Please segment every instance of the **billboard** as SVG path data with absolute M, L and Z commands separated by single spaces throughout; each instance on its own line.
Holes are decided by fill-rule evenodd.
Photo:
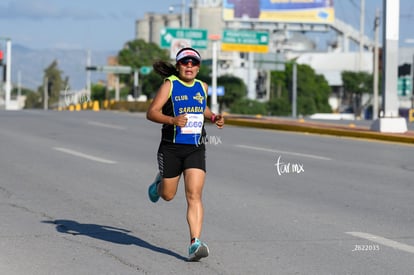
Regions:
M 334 11 L 333 0 L 223 0 L 223 19 L 226 21 L 238 21 L 242 20 L 249 21 L 272 22 L 301 23 L 334 23 Z

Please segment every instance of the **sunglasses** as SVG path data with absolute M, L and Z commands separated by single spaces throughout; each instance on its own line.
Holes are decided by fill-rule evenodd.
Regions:
M 191 62 L 193 66 L 197 66 L 200 65 L 200 61 L 196 59 L 192 58 L 183 58 L 185 59 L 181 59 L 179 62 L 180 64 L 185 66 L 189 64 Z

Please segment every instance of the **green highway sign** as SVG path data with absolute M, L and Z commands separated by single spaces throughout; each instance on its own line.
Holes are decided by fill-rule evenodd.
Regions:
M 191 47 L 198 49 L 207 49 L 208 43 L 208 31 L 205 29 L 194 29 L 186 28 L 188 29 L 180 28 L 164 28 L 160 34 L 160 46 L 163 48 L 169 48 L 174 45 L 172 45 L 173 41 L 178 39 L 191 41 Z
M 223 51 L 229 51 L 250 52 L 267 53 L 268 51 L 269 37 L 269 33 L 266 31 L 239 30 L 228 30 L 223 31 L 221 47 Z
M 134 70 L 129 66 L 90 66 L 86 67 L 86 70 L 97 71 L 106 72 L 106 73 L 123 74 L 129 74 Z
M 117 65 L 114 66 L 106 65 L 104 66 L 90 66 L 86 67 L 86 70 L 94 71 L 98 71 L 107 73 L 120 74 L 129 74 L 133 72 L 138 71 L 137 70 L 129 66 L 125 66 Z M 148 66 L 144 66 L 139 69 L 139 72 L 143 75 L 147 75 L 152 71 L 152 67 Z

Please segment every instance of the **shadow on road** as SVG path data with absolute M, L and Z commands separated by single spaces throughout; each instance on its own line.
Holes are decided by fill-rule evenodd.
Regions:
M 188 261 L 186 260 L 188 259 L 170 250 L 163 248 L 155 246 L 141 239 L 136 237 L 129 234 L 131 231 L 125 229 L 102 225 L 94 224 L 85 224 L 79 223 L 75 221 L 69 220 L 52 220 L 50 221 L 42 221 L 43 223 L 54 224 L 58 232 L 63 233 L 74 235 L 82 235 L 101 240 L 118 244 L 127 245 L 136 245 L 160 253 L 172 256 L 180 260 Z

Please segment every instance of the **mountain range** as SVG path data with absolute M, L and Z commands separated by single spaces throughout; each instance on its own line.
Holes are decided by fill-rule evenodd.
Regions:
M 87 80 L 86 70 L 88 55 L 88 51 L 84 50 L 56 49 L 32 49 L 16 44 L 12 46 L 12 60 L 11 65 L 13 86 L 16 87 L 19 82 L 19 77 L 21 87 L 33 90 L 37 90 L 39 86 L 43 85 L 44 70 L 56 59 L 58 66 L 64 80 L 68 76 L 71 90 L 80 90 L 85 88 Z M 117 55 L 117 51 L 90 51 L 91 66 L 99 66 L 107 64 L 108 57 Z M 106 74 L 94 70 L 91 74 L 91 81 L 94 83 L 100 80 L 106 80 Z
M 43 85 L 44 70 L 56 59 L 59 69 L 61 70 L 63 78 L 68 77 L 69 81 L 70 89 L 75 91 L 86 88 L 87 77 L 86 70 L 88 55 L 87 50 L 59 49 L 33 49 L 17 44 L 12 44 L 12 77 L 13 87 L 17 87 L 20 74 L 20 81 L 21 87 L 36 91 L 39 87 Z M 100 66 L 107 65 L 107 61 L 109 57 L 118 55 L 117 50 L 111 51 L 90 51 L 91 66 Z M 399 53 L 399 65 L 406 63 L 413 64 L 414 48 L 400 48 Z M 92 84 L 102 80 L 106 82 L 106 74 L 98 71 L 91 71 L 91 78 Z M 0 78 L 0 89 L 2 83 Z

